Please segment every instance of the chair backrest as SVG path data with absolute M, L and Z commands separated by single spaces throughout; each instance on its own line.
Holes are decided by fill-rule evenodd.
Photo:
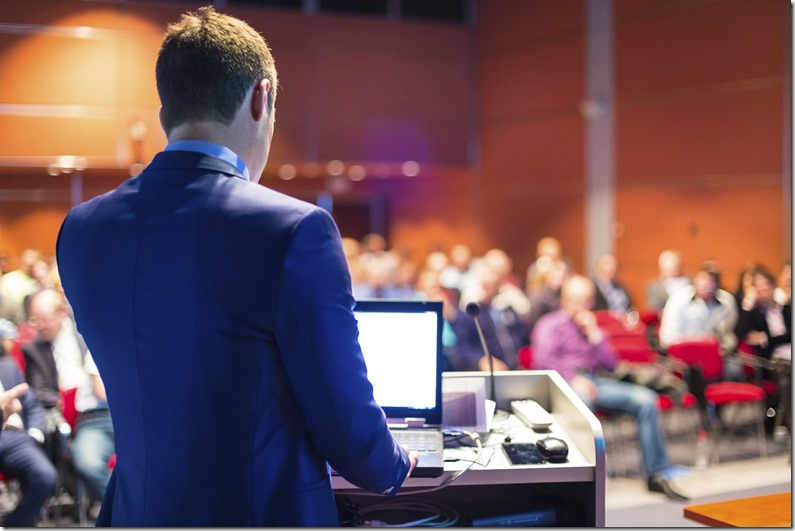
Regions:
M 35 327 L 29 323 L 24 323 L 18 326 L 18 333 L 10 354 L 19 367 L 22 373 L 26 375 L 26 363 L 24 355 L 21 349 L 22 346 L 34 340 L 37 334 Z
M 613 335 L 608 337 L 608 341 L 620 360 L 638 363 L 651 364 L 657 362 L 657 353 L 651 348 L 645 335 L 634 333 L 627 333 L 619 335 Z
M 669 345 L 667 350 L 670 357 L 677 359 L 689 366 L 697 366 L 701 368 L 705 382 L 722 380 L 723 376 L 723 361 L 720 351 L 718 340 L 713 337 L 703 339 L 688 341 L 684 341 Z
M 517 357 L 520 368 L 525 369 L 532 369 L 532 356 L 533 354 L 531 346 L 524 346 L 519 349 L 517 353 Z
M 72 388 L 70 389 L 60 391 L 61 405 L 61 412 L 67 422 L 74 431 L 78 414 L 75 403 L 77 388 Z

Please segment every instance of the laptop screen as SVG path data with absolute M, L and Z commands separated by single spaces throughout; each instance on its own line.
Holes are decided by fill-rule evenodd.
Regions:
M 443 349 L 441 340 L 443 323 L 442 302 L 403 300 L 360 300 L 354 306 L 354 314 L 358 322 L 359 340 L 367 368 L 369 379 L 373 386 L 375 399 L 389 419 L 425 418 L 425 424 L 440 425 L 442 420 L 441 384 L 443 363 Z

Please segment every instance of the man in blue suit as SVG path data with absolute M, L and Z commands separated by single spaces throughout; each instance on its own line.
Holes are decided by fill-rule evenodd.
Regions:
M 218 13 L 209 7 L 185 15 L 169 27 L 158 56 L 155 75 L 162 106 L 159 118 L 170 143 L 142 173 L 113 191 L 74 208 L 64 221 L 56 248 L 60 275 L 78 324 L 105 383 L 116 436 L 117 461 L 97 520 L 98 525 L 139 526 L 324 526 L 339 525 L 327 464 L 352 483 L 378 493 L 395 494 L 416 462 L 416 454 L 398 446 L 389 433 L 383 412 L 374 399 L 358 341 L 350 278 L 336 225 L 326 211 L 256 185 L 267 160 L 273 129 L 277 78 L 272 56 L 263 38 L 244 22 Z

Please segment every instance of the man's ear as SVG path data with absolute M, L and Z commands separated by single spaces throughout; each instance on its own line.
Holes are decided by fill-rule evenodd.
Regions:
M 162 105 L 161 107 L 158 114 L 159 120 L 161 127 L 165 133 L 166 129 L 164 119 L 164 111 Z
M 251 105 L 251 110 L 252 118 L 256 121 L 262 120 L 268 113 L 268 104 L 267 106 L 268 95 L 271 85 L 269 79 L 261 79 L 255 86 L 252 94 Z

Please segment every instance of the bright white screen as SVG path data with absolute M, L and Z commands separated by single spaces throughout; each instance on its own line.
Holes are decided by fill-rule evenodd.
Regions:
M 367 312 L 354 312 L 358 322 L 360 343 L 367 367 L 368 377 L 374 388 L 374 397 L 381 407 L 405 407 L 421 409 L 433 408 L 436 404 L 437 318 L 436 312 L 398 313 Z

